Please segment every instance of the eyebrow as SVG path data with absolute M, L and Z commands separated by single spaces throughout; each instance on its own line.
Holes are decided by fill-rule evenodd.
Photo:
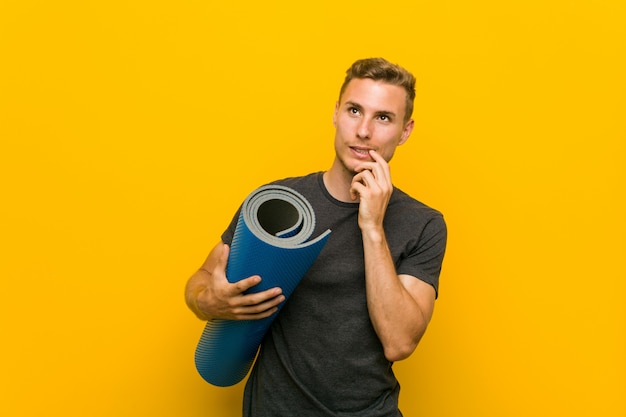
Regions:
M 388 111 L 381 111 L 374 113 L 378 116 L 386 116 L 392 119 L 396 117 L 396 114 L 392 112 Z
M 344 108 L 345 106 L 350 107 L 354 107 L 360 110 L 362 110 L 362 106 L 359 104 L 355 102 L 350 101 L 346 101 L 344 104 Z

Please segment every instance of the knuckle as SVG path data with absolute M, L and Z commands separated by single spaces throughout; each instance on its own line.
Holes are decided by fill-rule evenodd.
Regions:
M 249 286 L 246 281 L 247 280 L 242 280 L 235 283 L 235 288 L 240 292 L 242 292 L 249 288 Z
M 234 311 L 238 309 L 240 305 L 239 304 L 235 298 L 229 297 L 224 300 L 226 305 L 231 309 Z

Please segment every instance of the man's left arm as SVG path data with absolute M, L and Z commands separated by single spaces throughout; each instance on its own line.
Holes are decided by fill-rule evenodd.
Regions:
M 390 361 L 397 361 L 407 358 L 412 354 L 426 330 L 433 314 L 436 294 L 434 288 L 428 283 L 409 275 L 398 275 L 391 257 L 383 231 L 368 230 L 363 232 L 363 240 L 365 256 L 365 266 L 367 302 L 369 314 L 374 328 L 383 346 L 386 358 Z
M 367 162 L 358 167 L 351 189 L 354 198 L 360 199 L 359 216 L 359 226 L 362 232 L 365 263 L 365 276 L 368 311 L 374 328 L 383 346 L 386 358 L 392 362 L 404 359 L 410 356 L 417 346 L 427 327 L 433 314 L 436 295 L 434 288 L 429 284 L 409 275 L 398 275 L 388 246 L 383 226 L 383 221 L 389 200 L 393 191 L 388 164 L 378 153 L 371 151 L 373 162 Z

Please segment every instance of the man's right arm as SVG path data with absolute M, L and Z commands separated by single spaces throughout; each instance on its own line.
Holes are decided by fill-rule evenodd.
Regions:
M 278 305 L 285 299 L 280 288 L 276 287 L 258 293 L 244 294 L 244 292 L 258 284 L 262 278 L 258 276 L 252 276 L 231 284 L 227 279 L 225 274 L 229 251 L 229 246 L 220 241 L 212 250 L 202 266 L 188 279 L 185 290 L 185 298 L 188 306 L 201 320 L 217 319 L 240 320 L 255 320 L 268 317 L 277 311 Z

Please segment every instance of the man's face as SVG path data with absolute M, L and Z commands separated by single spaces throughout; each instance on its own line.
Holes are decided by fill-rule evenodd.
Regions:
M 387 161 L 391 160 L 396 148 L 407 140 L 413 128 L 413 120 L 404 121 L 406 106 L 406 92 L 402 87 L 366 78 L 364 79 L 354 79 L 350 81 L 336 106 L 333 121 L 336 129 L 335 140 L 335 149 L 337 158 L 349 172 L 354 172 L 354 168 L 363 161 L 372 161 L 368 150 L 375 150 Z

